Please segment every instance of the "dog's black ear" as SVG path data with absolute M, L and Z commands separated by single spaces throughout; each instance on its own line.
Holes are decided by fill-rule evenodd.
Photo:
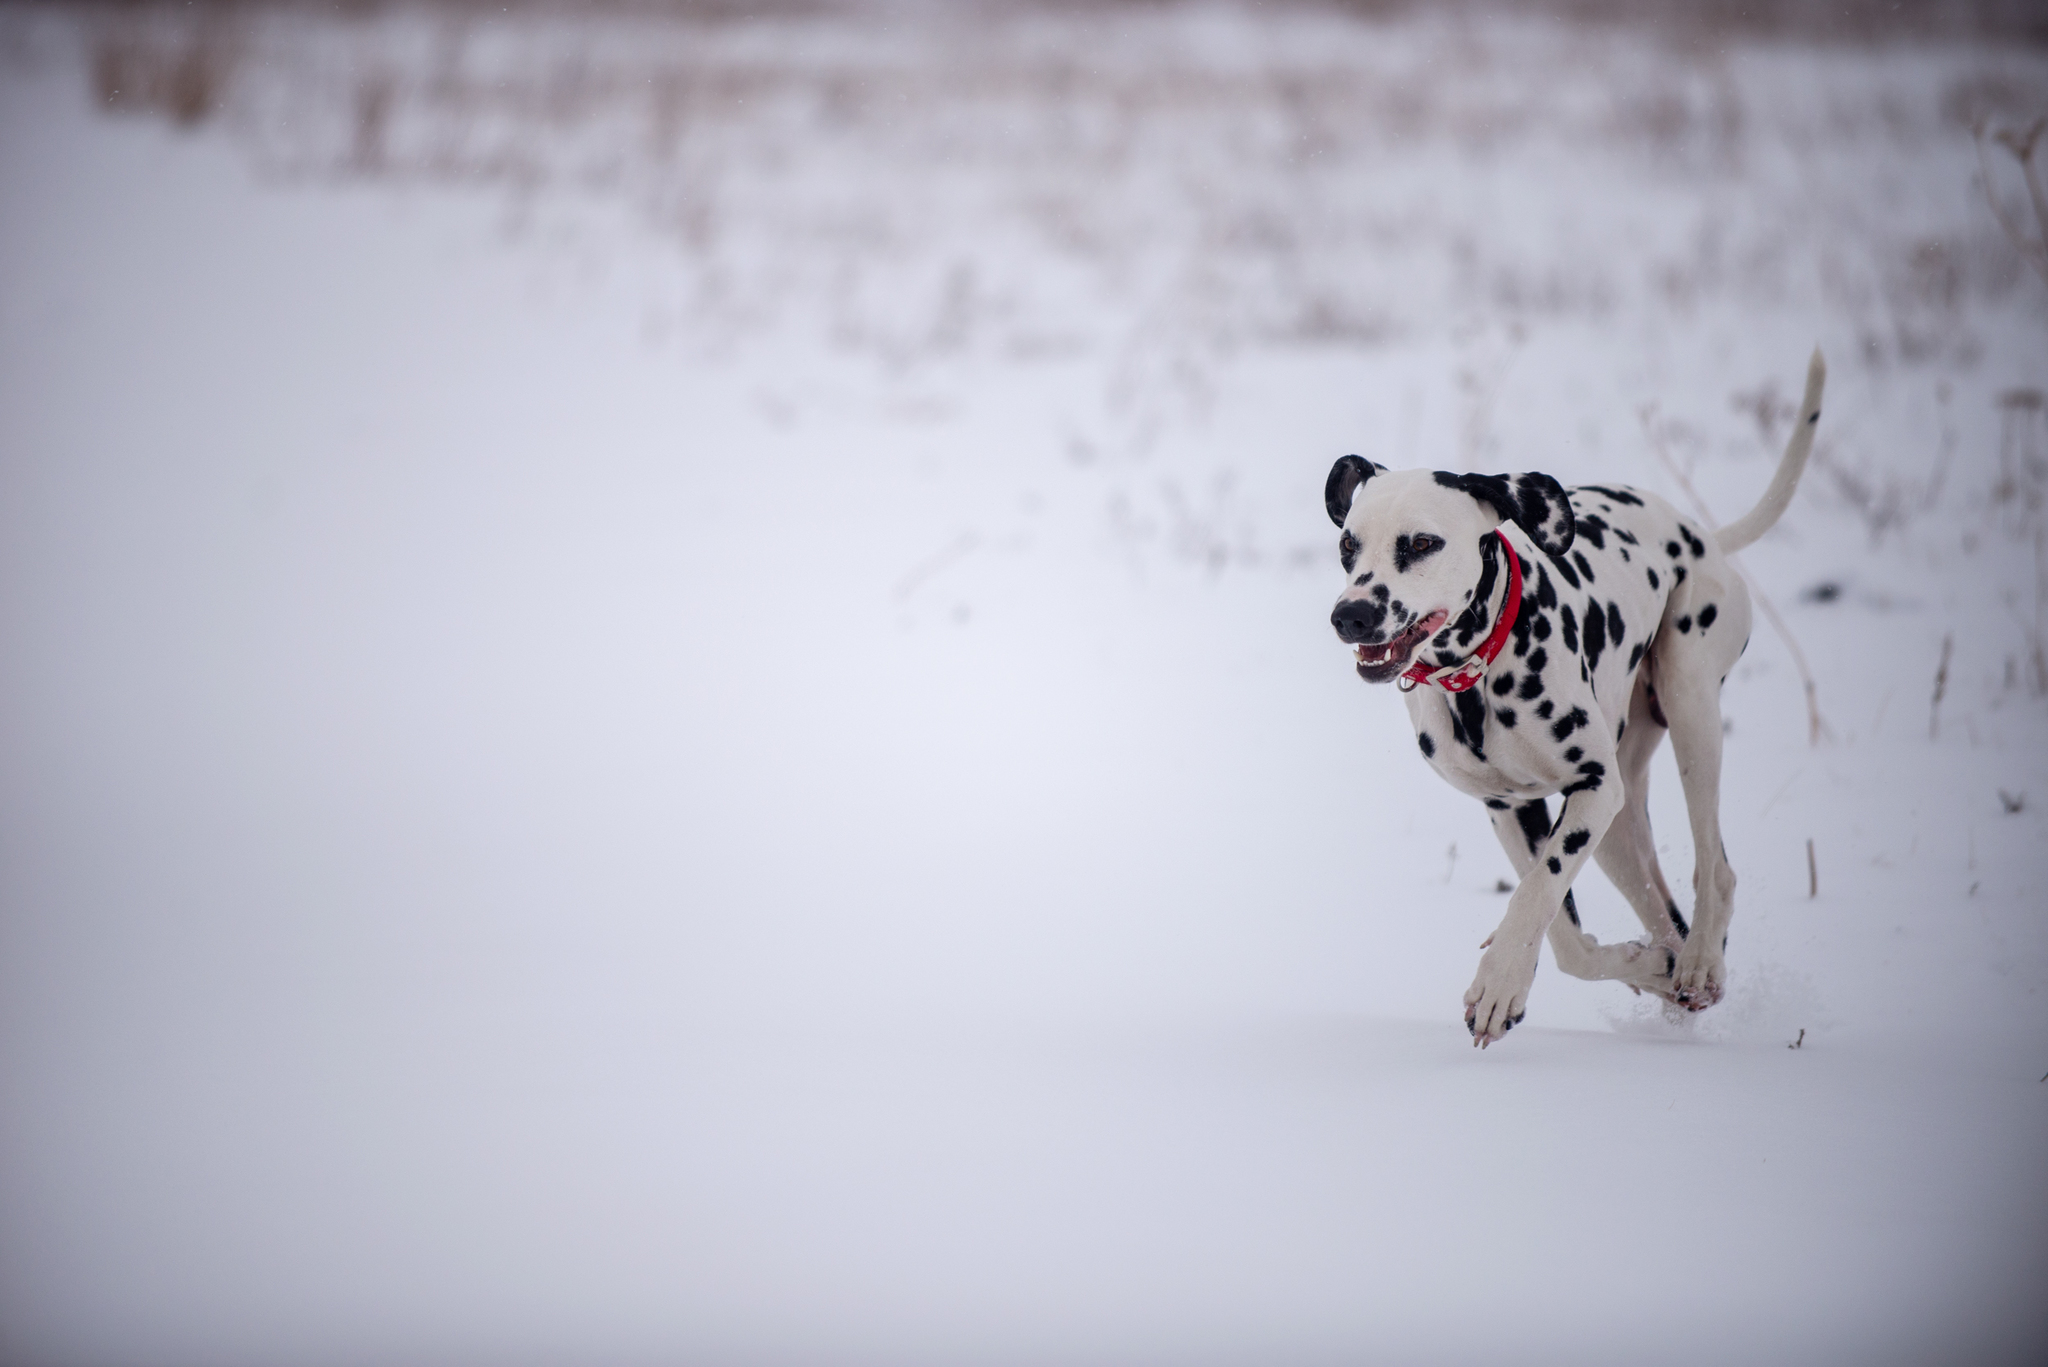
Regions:
M 1326 481 L 1325 494 L 1326 509 L 1333 523 L 1342 528 L 1358 488 L 1375 474 L 1384 473 L 1384 468 L 1354 455 L 1345 455 L 1334 464 Z
M 1440 471 L 1435 474 L 1437 484 L 1457 489 L 1493 507 L 1503 520 L 1512 521 L 1528 535 L 1538 548 L 1550 555 L 1561 555 L 1570 549 L 1574 541 L 1574 516 L 1563 487 L 1552 477 L 1539 473 L 1490 475 L 1456 474 Z

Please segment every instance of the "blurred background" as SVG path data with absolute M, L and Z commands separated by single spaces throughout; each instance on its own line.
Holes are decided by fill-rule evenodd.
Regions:
M 1766 1363 L 2028 1362 L 2047 1352 L 2048 1086 L 2048 418 L 2048 17 L 2029 3 L 1026 3 L 1022 0 L 0 5 L 0 1363 L 627 1363 L 1622 1362 L 1675 1353 Z M 1792 512 L 1742 559 L 1768 610 L 1728 685 L 1724 825 L 1740 879 L 1728 1001 L 1695 1019 L 1541 968 L 1525 1027 L 1478 1056 L 1459 1003 L 1513 877 L 1482 816 L 1422 765 L 1396 694 L 1360 684 L 1326 620 L 1342 579 L 1319 493 L 1333 458 L 1634 484 L 1726 521 L 1762 494 L 1816 343 L 1832 365 L 1822 436 Z M 1687 889 L 1692 851 L 1668 751 L 1652 797 L 1667 878 Z M 1576 896 L 1602 939 L 1637 933 L 1620 897 L 1590 872 Z

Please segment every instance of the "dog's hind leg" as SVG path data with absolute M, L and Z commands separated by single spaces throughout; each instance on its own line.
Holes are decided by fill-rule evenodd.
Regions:
M 1677 952 L 1689 930 L 1666 883 L 1657 859 L 1648 808 L 1649 765 L 1667 730 L 1652 689 L 1651 666 L 1646 662 L 1636 679 L 1623 735 L 1616 751 L 1625 789 L 1625 804 L 1595 851 L 1596 861 L 1611 883 L 1621 892 L 1647 930 L 1650 941 Z
M 1639 943 L 1603 944 L 1582 929 L 1574 901 L 1568 889 L 1562 904 L 1563 915 L 1552 918 L 1546 934 L 1560 969 L 1571 976 L 1589 980 L 1614 980 L 1670 998 L 1673 994 L 1671 974 L 1676 960 L 1672 949 L 1661 944 L 1648 946 Z M 1509 809 L 1489 811 L 1495 833 L 1519 876 L 1526 876 L 1536 864 L 1536 852 L 1552 829 L 1546 800 L 1538 799 Z
M 1751 618 L 1747 590 L 1732 572 L 1704 563 L 1667 612 L 1691 613 L 1691 632 L 1660 632 L 1655 682 L 1677 760 L 1694 844 L 1694 916 L 1690 934 L 1678 956 L 1675 984 L 1687 1004 L 1699 1010 L 1720 1000 L 1726 981 L 1724 952 L 1736 881 L 1726 856 L 1718 813 L 1723 741 L 1720 695 L 1723 681 L 1746 643 Z M 1708 637 L 1707 623 L 1714 622 L 1714 634 Z

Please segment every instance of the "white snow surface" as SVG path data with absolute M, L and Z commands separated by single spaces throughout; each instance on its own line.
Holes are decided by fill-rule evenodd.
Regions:
M 2024 49 L 1663 41 L 1647 29 L 1293 6 L 680 15 L 0 11 L 0 1360 L 10 1363 L 1995 1363 L 2048 1357 L 2048 682 L 2043 666 L 2048 290 L 1988 212 L 1973 134 L 2048 113 L 2048 59 Z M 1813 744 L 1794 658 L 1763 620 L 1727 688 L 1726 841 L 1739 878 L 1728 1001 L 1695 1018 L 1542 967 L 1522 1029 L 1477 1053 L 1459 1006 L 1510 872 L 1480 810 L 1426 770 L 1393 690 L 1362 685 L 1326 621 L 1342 580 L 1319 491 L 1333 457 L 1634 483 L 1734 518 L 1762 493 L 1813 345 L 1833 366 L 1818 455 L 1785 521 L 1742 559 L 1810 660 L 1827 733 Z M 1692 855 L 1668 749 L 1653 802 L 1668 878 L 1687 889 Z M 1589 929 L 1626 939 L 1634 919 L 1595 872 L 1578 889 Z M 2026 213 L 2016 162 L 1985 143 L 2000 203 Z

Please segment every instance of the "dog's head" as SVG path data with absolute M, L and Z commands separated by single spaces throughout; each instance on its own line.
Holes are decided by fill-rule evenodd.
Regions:
M 1325 492 L 1328 515 L 1341 530 L 1338 554 L 1349 581 L 1330 618 L 1340 639 L 1356 647 L 1358 674 L 1372 684 L 1392 680 L 1406 669 L 1425 643 L 1447 654 L 1446 664 L 1464 658 L 1483 639 L 1492 580 L 1491 532 L 1504 521 L 1514 521 L 1544 553 L 1561 554 L 1573 544 L 1573 516 L 1562 486 L 1547 474 L 1461 475 L 1438 471 L 1391 471 L 1355 456 L 1345 456 L 1331 469 Z

